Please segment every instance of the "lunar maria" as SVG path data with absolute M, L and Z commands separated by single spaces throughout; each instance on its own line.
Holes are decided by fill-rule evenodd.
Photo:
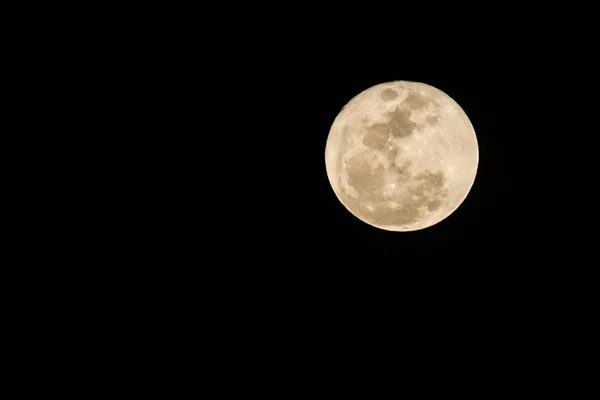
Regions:
M 463 203 L 473 185 L 477 171 L 479 154 L 475 131 L 465 112 L 449 95 L 438 89 L 423 83 L 407 81 L 395 81 L 377 85 L 363 91 L 347 103 L 333 122 L 327 140 L 325 154 L 327 175 L 332 188 L 342 205 L 360 220 L 372 226 L 389 231 L 415 231 L 435 225 L 449 216 Z

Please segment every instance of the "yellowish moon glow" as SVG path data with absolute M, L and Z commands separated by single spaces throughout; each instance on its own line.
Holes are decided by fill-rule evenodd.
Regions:
M 326 144 L 325 154 L 327 175 L 335 194 L 348 211 L 367 224 L 389 231 L 413 231 L 423 229 L 438 223 L 454 212 L 466 198 L 475 180 L 479 156 L 477 139 L 473 126 L 464 111 L 450 96 L 438 89 L 423 83 L 408 81 L 395 81 L 377 85 L 367 89 L 352 99 L 341 111 L 332 124 Z

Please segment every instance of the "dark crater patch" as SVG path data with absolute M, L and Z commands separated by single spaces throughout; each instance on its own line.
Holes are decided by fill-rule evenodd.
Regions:
M 397 138 L 405 138 L 411 135 L 416 126 L 414 122 L 410 120 L 411 111 L 398 108 L 395 109 L 397 110 L 388 112 L 384 115 L 387 122 L 377 122 L 367 127 L 365 136 L 363 140 L 363 144 L 370 148 L 380 150 L 382 149 L 389 139 L 391 135 Z
M 374 169 L 369 165 L 367 155 L 358 153 L 350 159 L 346 169 L 348 176 L 348 184 L 355 189 L 361 199 L 371 199 L 378 190 L 380 185 L 380 177 L 383 171 L 381 166 Z
M 399 152 L 399 149 L 397 148 L 392 148 L 387 152 L 386 156 L 392 167 L 394 167 L 396 158 Z
M 427 117 L 426 122 L 430 125 L 436 125 L 439 121 L 439 117 L 437 116 L 432 116 L 434 115 Z
M 412 110 L 418 110 L 422 108 L 426 107 L 429 102 L 429 100 L 422 95 L 421 94 L 412 92 L 409 95 L 404 101 L 405 104 Z
M 410 120 L 411 111 L 404 110 L 397 108 L 395 111 L 386 113 L 390 117 L 390 121 L 386 124 L 391 133 L 394 137 L 401 138 L 409 137 L 416 126 L 416 124 Z
M 391 89 L 387 89 L 383 91 L 380 96 L 382 100 L 386 101 L 390 101 L 395 99 L 398 97 L 398 93 L 395 91 Z
M 436 199 L 434 200 L 433 200 L 428 203 L 427 204 L 427 208 L 429 212 L 431 212 L 435 211 L 440 208 L 442 204 L 440 199 Z
M 368 128 L 366 133 L 363 139 L 363 144 L 370 149 L 379 150 L 383 149 L 388 141 L 389 140 L 390 132 L 383 124 L 375 124 Z
M 412 178 L 420 182 L 415 187 L 411 188 L 406 198 L 401 200 L 402 207 L 398 209 L 389 209 L 382 205 L 376 205 L 383 199 L 376 195 L 378 186 L 373 180 L 378 178 L 378 173 L 359 169 L 352 172 L 350 184 L 359 192 L 361 198 L 355 199 L 348 196 L 344 196 L 347 203 L 351 209 L 358 210 L 372 223 L 376 225 L 391 225 L 400 226 L 413 223 L 420 217 L 420 209 L 424 207 L 430 212 L 437 210 L 444 204 L 444 200 L 448 194 L 446 189 L 444 189 L 445 177 L 443 173 L 439 173 L 427 171 Z M 359 199 L 367 199 L 375 202 L 375 208 L 371 210 L 365 208 Z

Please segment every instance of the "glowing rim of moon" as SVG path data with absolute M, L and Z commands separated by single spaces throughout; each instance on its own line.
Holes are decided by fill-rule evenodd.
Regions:
M 475 129 L 470 119 L 467 114 L 457 101 L 452 98 L 449 94 L 438 88 L 422 82 L 407 80 L 395 80 L 376 84 L 366 88 L 351 98 L 339 111 L 330 127 L 326 140 L 325 151 L 325 156 L 326 172 L 331 189 L 335 194 L 337 199 L 344 207 L 348 211 L 358 219 L 367 225 L 382 230 L 392 232 L 410 232 L 419 231 L 430 227 L 436 225 L 450 217 L 465 201 L 472 189 L 476 180 L 479 166 L 479 145 Z M 391 87 L 398 84 L 405 84 L 428 87 L 428 89 L 438 93 L 452 103 L 454 108 L 458 110 L 462 115 L 467 123 L 474 147 L 474 170 L 468 184 L 465 188 L 463 195 L 455 203 L 451 208 L 446 209 L 442 217 L 428 220 L 427 224 L 418 225 L 418 221 L 408 228 L 403 227 L 402 230 L 397 226 L 374 224 L 347 206 L 336 189 L 337 185 L 335 182 L 333 174 L 337 175 L 340 173 L 334 168 L 329 166 L 330 163 L 328 153 L 332 151 L 330 147 L 333 129 L 340 120 L 340 116 L 347 106 L 364 93 L 375 90 L 387 86 Z

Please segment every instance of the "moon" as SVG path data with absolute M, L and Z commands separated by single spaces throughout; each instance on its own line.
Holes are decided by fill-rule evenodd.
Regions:
M 337 197 L 347 210 L 362 221 L 374 227 L 389 231 L 404 232 L 419 230 L 435 225 L 449 216 L 462 204 L 474 183 L 479 161 L 478 143 L 474 128 L 463 109 L 446 93 L 425 83 L 406 81 L 394 81 L 376 85 L 365 90 L 350 100 L 343 108 L 333 122 L 327 139 L 325 151 L 326 171 L 331 186 Z

